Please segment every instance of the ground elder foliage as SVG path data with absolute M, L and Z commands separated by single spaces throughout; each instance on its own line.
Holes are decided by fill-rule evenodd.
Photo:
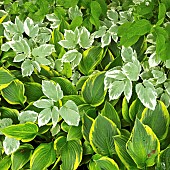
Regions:
M 27 170 L 75 170 L 79 169 L 100 170 L 170 170 L 170 119 L 169 115 L 170 105 L 170 0 L 164 0 L 35 0 L 2 0 L 0 4 L 0 170 Z

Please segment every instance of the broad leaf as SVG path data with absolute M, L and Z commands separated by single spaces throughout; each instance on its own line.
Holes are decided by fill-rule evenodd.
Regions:
M 157 157 L 160 151 L 160 144 L 158 139 L 150 127 L 141 123 L 139 119 L 136 119 L 134 127 L 130 137 L 126 145 L 126 148 L 128 153 L 132 158 L 137 165 L 137 167 L 141 169 L 145 167 L 149 167 L 154 165 L 156 161 L 156 157 Z
M 71 126 L 69 129 L 67 136 L 67 141 L 74 140 L 79 140 L 80 139 L 81 141 L 82 137 L 82 129 L 81 125 L 77 126 Z
M 37 125 L 33 124 L 35 123 L 30 123 L 28 122 L 24 124 L 12 125 L 7 127 L 1 130 L 4 135 L 10 138 L 14 138 L 18 140 L 21 140 L 23 142 L 28 142 L 34 139 L 38 132 L 38 128 Z
M 33 170 L 41 169 L 42 170 L 46 170 L 53 162 L 54 164 L 55 158 L 56 160 L 56 155 L 53 145 L 52 141 L 51 143 L 43 143 L 38 146 L 35 150 L 32 156 L 31 155 L 30 165 L 30 169 Z
M 73 101 L 69 100 L 61 107 L 61 110 L 60 108 L 59 112 L 61 116 L 68 125 L 78 126 L 79 124 L 80 118 L 79 111 L 77 106 Z
M 119 134 L 119 132 L 115 123 L 114 123 L 109 119 L 104 116 L 100 115 L 94 120 L 94 121 L 91 127 L 90 133 L 89 136 L 90 143 L 92 147 L 95 152 L 104 156 L 106 155 L 108 156 L 112 156 L 115 152 L 113 137 L 114 136 Z
M 3 142 L 3 147 L 6 154 L 9 155 L 14 152 L 19 148 L 20 144 L 21 143 L 17 140 L 13 138 L 5 137 L 5 140 Z
M 15 80 L 11 82 L 8 87 L 4 88 L 2 91 L 2 95 L 7 102 L 11 104 L 19 104 L 23 105 L 26 101 L 26 96 L 25 98 L 24 93 L 25 91 L 24 86 L 22 82 L 18 80 Z
M 6 170 L 10 168 L 11 164 L 11 157 L 9 156 L 5 156 L 4 158 L 0 160 L 0 169 L 2 170 Z
M 39 114 L 34 111 L 28 110 L 24 111 L 23 111 L 19 114 L 18 119 L 22 125 L 22 123 L 31 122 L 35 122 L 37 119 L 38 115 Z

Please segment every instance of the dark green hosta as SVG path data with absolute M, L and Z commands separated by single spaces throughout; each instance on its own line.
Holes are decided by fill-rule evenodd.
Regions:
M 168 170 L 170 166 L 170 118 L 169 114 L 170 108 L 170 54 L 169 48 L 170 30 L 170 4 L 169 0 L 113 0 L 109 1 L 103 0 L 47 0 L 21 1 L 5 0 L 0 3 L 0 106 L 0 170 L 17 170 L 21 169 L 40 170 L 50 169 L 55 170 L 74 170 L 78 169 L 101 170 L 132 170 L 145 169 Z

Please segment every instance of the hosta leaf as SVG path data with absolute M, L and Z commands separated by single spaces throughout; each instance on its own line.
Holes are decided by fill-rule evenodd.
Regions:
M 114 137 L 114 141 L 115 147 L 116 152 L 122 162 L 128 170 L 132 170 L 131 169 L 135 170 L 135 169 L 137 170 L 137 168 L 135 163 L 128 153 L 127 152 L 126 148 L 126 144 L 128 140 L 129 139 L 122 135 L 118 135 Z
M 33 20 L 27 17 L 25 21 L 24 22 L 24 30 L 26 34 L 30 37 L 36 37 L 38 35 L 39 29 L 38 24 L 34 25 L 34 24 Z
M 114 123 L 109 119 L 104 116 L 100 115 L 94 120 L 94 121 L 91 128 L 89 136 L 90 143 L 94 151 L 99 154 L 103 155 L 112 156 L 115 152 L 113 137 L 114 136 L 119 134 L 119 132 L 115 123 Z
M 126 148 L 128 153 L 132 158 L 137 165 L 137 167 L 141 169 L 145 167 L 149 167 L 154 165 L 155 163 L 156 158 L 158 155 L 160 151 L 160 144 L 158 139 L 150 127 L 141 123 L 139 119 L 137 118 L 132 132 L 130 137 L 126 145 Z
M 82 27 L 80 33 L 80 38 L 79 43 L 80 47 L 87 49 L 87 48 L 91 47 L 94 41 L 94 37 L 92 36 L 90 36 L 90 32 L 84 27 Z
M 12 163 L 12 169 L 15 170 L 21 169 L 30 159 L 32 153 L 32 149 L 33 149 L 32 145 L 26 144 L 25 145 L 21 145 L 17 151 L 13 153 L 11 157 Z
M 63 98 L 63 91 L 61 89 L 60 85 L 58 84 L 55 85 L 54 82 L 45 80 L 43 80 L 42 83 L 42 90 L 43 92 L 48 98 L 53 100 L 56 101 L 61 100 L 59 99 Z
M 35 101 L 33 105 L 39 108 L 51 108 L 54 104 L 52 100 L 48 99 L 39 99 L 41 100 L 37 100 L 36 103 Z
M 49 167 L 53 162 L 54 164 L 55 158 L 56 160 L 56 155 L 53 145 L 52 141 L 51 143 L 41 143 L 35 150 L 32 156 L 31 155 L 30 165 L 30 169 L 33 170 L 41 169 L 42 170 L 46 170 L 48 166 Z
M 111 86 L 110 88 L 109 86 L 109 99 L 111 100 L 118 99 L 124 90 L 125 86 L 123 81 L 114 81 Z
M 166 107 L 163 102 L 159 101 L 158 101 L 156 106 L 155 109 L 156 110 L 151 110 L 147 108 L 143 111 L 141 120 L 143 124 L 148 125 L 153 131 L 157 136 L 159 140 L 162 140 L 166 138 L 168 132 L 169 122 L 169 113 Z
M 34 67 L 31 60 L 30 59 L 26 59 L 21 65 L 21 68 L 23 77 L 28 76 L 30 76 L 33 72 L 34 71 Z
M 5 156 L 4 158 L 0 160 L 0 169 L 2 170 L 6 170 L 10 168 L 11 164 L 11 157 L 9 156 Z
M 39 114 L 34 111 L 28 110 L 24 111 L 23 111 L 19 114 L 18 119 L 22 125 L 22 123 L 31 122 L 35 122 L 37 119 L 38 115 Z
M 11 104 L 19 104 L 23 105 L 26 101 L 26 96 L 25 98 L 24 93 L 25 91 L 24 86 L 22 82 L 18 80 L 16 80 L 12 81 L 9 85 L 10 86 L 8 86 L 2 90 L 2 95 L 7 102 Z
M 116 162 L 112 159 L 106 156 L 96 155 L 98 154 L 94 155 L 92 158 L 94 159 L 90 161 L 89 166 L 89 170 L 119 170 L 119 168 Z
M 121 128 L 121 124 L 119 116 L 117 112 L 113 106 L 108 102 L 106 100 L 104 107 L 101 112 L 101 115 L 106 117 L 113 121 L 117 126 L 120 130 Z
M 83 98 L 85 101 L 87 103 L 93 106 L 98 106 L 103 103 L 104 99 L 105 99 L 106 91 L 104 91 L 104 84 L 103 82 L 104 78 L 104 74 L 99 73 L 89 77 L 84 84 L 82 88 L 82 94 Z
M 79 111 L 77 106 L 73 101 L 69 100 L 61 107 L 61 110 L 60 108 L 59 112 L 61 116 L 68 125 L 78 126 L 79 124 L 80 118 Z
M 154 110 L 156 106 L 156 102 L 157 94 L 153 85 L 150 82 L 150 85 L 146 85 L 148 84 L 147 82 L 149 81 L 145 80 L 144 79 L 145 86 L 144 86 L 140 83 L 139 82 L 136 86 L 136 92 L 138 96 L 138 97 L 141 101 L 144 106 L 150 108 L 148 109 Z
M 9 155 L 14 152 L 19 148 L 20 144 L 21 143 L 17 140 L 13 138 L 5 137 L 5 140 L 3 142 L 3 147 L 6 154 Z
M 80 139 L 81 141 L 82 137 L 82 130 L 81 132 L 82 128 L 80 124 L 79 126 L 71 126 L 69 129 L 67 136 L 67 141 L 74 140 L 79 140 Z
M 95 68 L 101 61 L 103 57 L 104 50 L 100 47 L 94 46 L 90 48 L 89 49 L 84 51 L 83 54 L 82 59 L 79 65 L 79 68 L 80 72 L 86 75 L 88 75 L 92 73 Z
M 54 53 L 55 50 L 54 45 L 50 44 L 44 44 L 42 45 L 38 46 L 40 47 L 35 48 L 32 50 L 32 54 L 36 57 L 36 56 L 43 57 L 51 55 L 53 51 Z
M 129 116 L 129 112 L 128 103 L 126 97 L 124 97 L 122 103 L 122 114 L 123 118 L 126 122 L 131 123 L 131 121 Z
M 46 108 L 44 109 L 39 113 L 38 118 L 38 123 L 39 127 L 47 124 L 50 120 L 52 116 L 51 108 Z
M 3 129 L 2 128 L 2 133 L 6 136 L 12 138 L 16 138 L 14 139 L 21 140 L 23 142 L 28 142 L 34 139 L 37 133 L 38 133 L 38 129 L 37 125 L 33 124 L 35 123 L 29 123 L 29 122 L 24 124 L 12 125 L 7 127 Z
M 11 84 L 12 80 L 14 80 L 14 76 L 7 70 L 2 67 L 0 69 L 0 90 L 8 86 L 10 82 Z

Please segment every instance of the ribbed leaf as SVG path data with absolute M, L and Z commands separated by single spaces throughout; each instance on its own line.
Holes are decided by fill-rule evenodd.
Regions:
M 0 169 L 2 170 L 6 170 L 10 168 L 11 164 L 11 157 L 9 156 L 5 156 L 4 158 L 0 160 Z

